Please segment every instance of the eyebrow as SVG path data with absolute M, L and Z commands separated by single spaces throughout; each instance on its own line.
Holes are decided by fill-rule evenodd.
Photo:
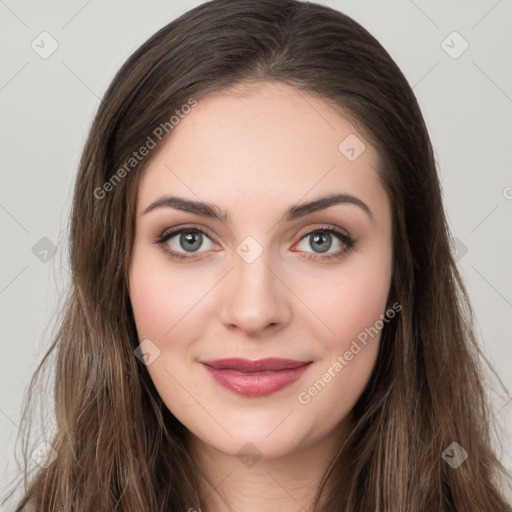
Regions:
M 283 217 L 285 221 L 292 221 L 312 213 L 323 210 L 332 206 L 340 204 L 350 204 L 355 205 L 362 209 L 370 218 L 373 222 L 374 219 L 372 211 L 363 201 L 352 195 L 339 193 L 325 196 L 314 200 L 310 202 L 292 206 L 286 211 Z M 228 213 L 220 209 L 217 205 L 211 203 L 189 200 L 177 196 L 167 195 L 153 202 L 141 214 L 145 214 L 158 208 L 171 208 L 214 219 L 224 222 L 228 217 Z

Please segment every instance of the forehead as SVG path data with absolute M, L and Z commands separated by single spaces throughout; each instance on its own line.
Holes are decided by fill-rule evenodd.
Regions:
M 142 211 L 150 202 L 167 193 L 174 193 L 195 199 L 214 202 L 230 211 L 230 203 L 262 208 L 274 203 L 293 204 L 304 198 L 335 192 L 353 194 L 379 207 L 383 207 L 384 195 L 377 173 L 379 158 L 378 153 L 350 122 L 322 100 L 284 84 L 266 82 L 227 90 L 206 96 L 180 120 L 159 152 L 147 167 L 140 185 L 138 211 Z

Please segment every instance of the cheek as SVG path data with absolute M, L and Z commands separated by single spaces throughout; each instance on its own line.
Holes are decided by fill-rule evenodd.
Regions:
M 324 326 L 320 337 L 321 327 L 316 327 L 316 338 L 322 344 L 323 354 L 318 366 L 305 381 L 297 396 L 297 400 L 304 413 L 314 417 L 312 430 L 325 433 L 334 428 L 336 424 L 348 415 L 361 395 L 370 377 L 377 358 L 381 333 L 384 325 L 382 318 L 386 311 L 386 304 L 389 288 L 389 272 L 383 272 L 376 266 L 372 272 L 367 266 L 364 272 L 352 272 L 331 281 L 324 294 L 317 293 L 313 299 L 318 304 L 323 304 L 323 321 L 329 326 L 330 332 Z
M 309 283 L 310 292 L 308 299 L 319 308 L 315 311 L 322 322 L 311 316 L 312 320 L 309 324 L 310 334 L 317 342 L 322 351 L 322 356 L 317 368 L 305 382 L 297 399 L 310 413 L 314 412 L 318 419 L 319 429 L 321 421 L 326 422 L 321 428 L 330 428 L 351 410 L 357 401 L 369 379 L 377 358 L 381 333 L 384 325 L 382 318 L 385 313 L 391 278 L 391 255 L 385 250 L 371 258 L 362 258 L 343 268 L 329 280 L 323 279 L 317 274 Z M 313 281 L 322 283 L 322 287 L 311 287 Z M 324 414 L 329 410 L 328 419 Z
M 162 340 L 173 331 L 175 327 L 181 327 L 182 319 L 186 322 L 188 315 L 194 316 L 197 311 L 196 306 L 209 287 L 208 282 L 196 274 L 192 280 L 190 273 L 181 273 L 169 265 L 165 258 L 141 250 L 140 253 L 135 252 L 130 273 L 130 298 L 138 333 L 140 338 L 153 338 L 157 340 Z
M 381 315 L 385 313 L 391 278 L 391 264 L 389 258 L 384 257 L 379 261 L 370 262 L 366 260 L 357 261 L 356 264 L 340 267 L 340 271 L 326 279 L 318 275 L 308 281 L 308 294 L 306 303 L 312 305 L 312 309 L 321 321 L 316 321 L 316 338 L 324 340 L 327 350 L 345 351 L 357 337 L 364 338 L 364 333 L 381 319 Z M 306 288 L 301 292 L 305 296 Z
M 169 303 L 172 302 L 172 292 L 169 290 L 165 292 L 166 288 L 162 286 L 162 281 L 159 277 L 158 269 L 153 266 L 149 268 L 143 268 L 135 262 L 133 268 L 130 274 L 130 298 L 138 333 L 140 339 L 145 338 L 153 338 L 164 329 L 166 324 L 168 329 L 171 327 L 173 319 L 171 316 L 174 308 L 169 308 Z

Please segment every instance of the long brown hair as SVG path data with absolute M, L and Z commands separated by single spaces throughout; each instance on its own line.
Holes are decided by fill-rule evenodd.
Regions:
M 493 451 L 491 407 L 484 383 L 482 355 L 475 339 L 471 307 L 453 257 L 432 147 L 415 95 L 400 70 L 379 42 L 351 18 L 326 6 L 295 0 L 212 0 L 190 10 L 158 31 L 125 62 L 106 91 L 94 120 L 81 159 L 75 186 L 70 225 L 71 282 L 57 333 L 28 390 L 29 397 L 39 389 L 37 377 L 47 365 L 55 369 L 55 431 L 49 441 L 54 459 L 48 466 L 28 472 L 29 447 L 25 444 L 25 487 L 17 511 L 30 504 L 38 511 L 185 511 L 193 507 L 210 510 L 199 494 L 198 475 L 202 474 L 187 450 L 186 430 L 161 401 L 144 365 L 133 355 L 139 343 L 130 304 L 127 279 L 134 233 L 135 209 L 139 180 L 158 148 L 135 165 L 125 166 L 150 137 L 159 145 L 172 135 L 171 114 L 212 92 L 248 81 L 278 81 L 323 99 L 354 123 L 381 155 L 379 174 L 392 203 L 394 267 L 389 299 L 402 305 L 401 314 L 383 329 L 377 362 L 368 384 L 354 408 L 354 428 L 329 465 L 315 501 L 315 512 L 423 512 L 427 511 L 502 512 L 510 510 L 501 494 L 501 478 L 506 472 Z M 448 464 L 442 454 L 455 442 L 467 452 L 468 457 L 457 469 Z M 28 404 L 22 421 L 28 433 Z

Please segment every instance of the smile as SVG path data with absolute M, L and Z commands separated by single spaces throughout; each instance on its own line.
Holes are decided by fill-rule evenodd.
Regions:
M 286 359 L 269 358 L 256 361 L 252 361 L 245 359 L 226 359 L 206 361 L 200 361 L 216 382 L 225 388 L 237 394 L 248 397 L 258 397 L 270 395 L 294 383 L 305 373 L 313 361 L 297 361 Z

